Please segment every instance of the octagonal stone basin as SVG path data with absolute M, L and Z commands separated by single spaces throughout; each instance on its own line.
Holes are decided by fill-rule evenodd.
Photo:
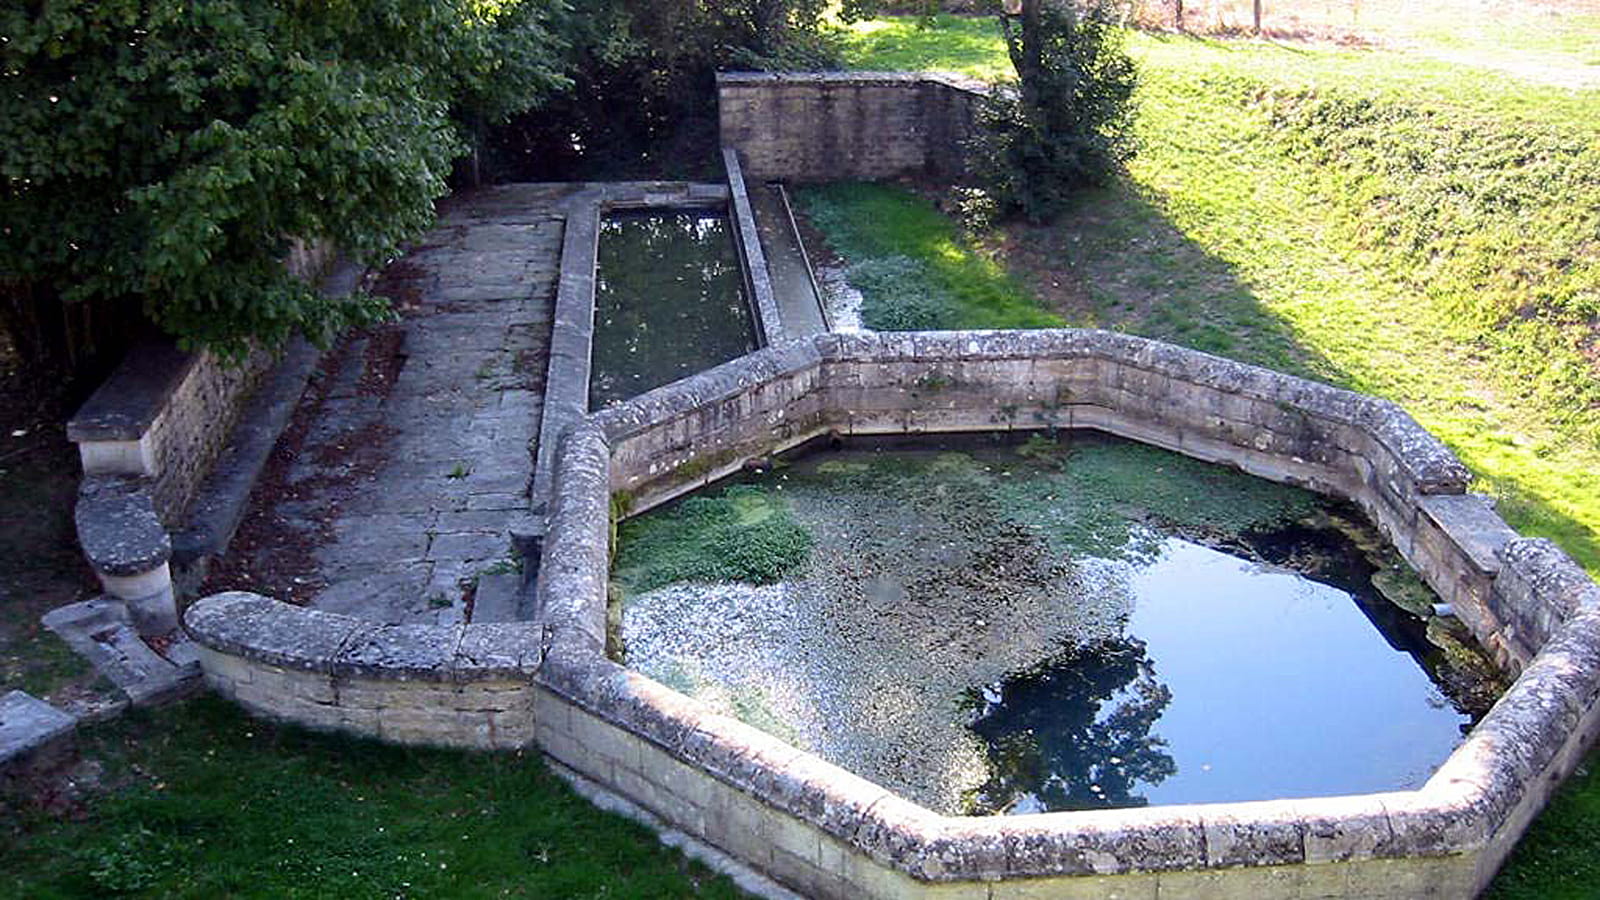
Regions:
M 1498 695 L 1493 670 L 1452 618 L 1434 616 L 1437 599 L 1349 504 L 1097 432 L 1015 434 L 816 441 L 795 453 L 621 524 L 610 586 L 621 613 L 619 661 L 706 704 L 943 814 L 995 814 L 1294 797 L 1420 788 Z
M 823 336 L 784 342 L 576 421 L 561 441 L 539 577 L 540 606 L 534 622 L 453 627 L 377 626 L 238 593 L 203 599 L 185 614 L 210 685 L 262 714 L 396 740 L 487 747 L 539 746 L 552 760 L 634 803 L 662 827 L 687 832 L 809 897 L 1473 897 L 1596 735 L 1600 686 L 1600 589 L 1552 543 L 1516 536 L 1482 498 L 1466 493 L 1470 475 L 1450 453 L 1393 404 L 1148 340 L 1093 330 Z M 940 815 L 620 665 L 607 656 L 608 575 L 614 523 L 816 437 L 1042 429 L 1100 431 L 1351 501 L 1373 522 L 1515 682 L 1419 789 L 1288 800 L 1190 804 L 987 817 Z

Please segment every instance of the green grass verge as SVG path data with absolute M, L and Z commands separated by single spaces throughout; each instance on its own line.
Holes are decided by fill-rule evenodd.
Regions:
M 742 897 L 731 883 L 659 844 L 651 831 L 590 806 L 534 756 L 407 749 L 283 728 L 248 718 L 224 701 L 205 698 L 87 730 L 80 737 L 85 755 L 103 760 L 106 780 L 120 787 L 94 802 L 84 822 L 13 816 L 0 820 L 7 834 L 0 848 L 0 895 L 40 899 L 108 896 L 313 898 L 474 897 Z
M 1022 284 L 1008 274 L 1002 266 L 975 251 L 961 236 L 958 227 L 930 204 L 892 186 L 873 184 L 833 184 L 804 188 L 796 195 L 805 214 L 827 237 L 831 249 L 851 264 L 850 279 L 864 291 L 863 320 L 867 327 L 888 330 L 1054 327 L 1064 323 L 1060 316 L 1044 311 Z
M 1552 537 L 1593 574 L 1600 568 L 1600 392 L 1594 331 L 1600 307 L 1600 91 L 1571 91 L 1515 80 L 1492 68 L 1474 68 L 1406 54 L 1136 35 L 1129 46 L 1141 66 L 1141 151 L 1118 186 L 1090 194 L 1054 228 L 1015 228 L 986 242 L 1044 295 L 1055 277 L 1078 287 L 1055 299 L 1071 322 L 1145 334 L 1394 399 L 1445 442 L 1479 475 L 1478 488 L 1499 496 L 1502 515 L 1522 533 Z M 1495 897 L 1593 896 L 1600 884 L 1594 832 L 1600 822 L 1600 784 L 1591 776 L 1576 779 L 1529 835 L 1493 889 Z M 930 30 L 905 19 L 858 29 L 850 43 L 859 68 L 958 69 L 980 77 L 1004 68 L 1004 48 L 985 19 L 951 19 Z

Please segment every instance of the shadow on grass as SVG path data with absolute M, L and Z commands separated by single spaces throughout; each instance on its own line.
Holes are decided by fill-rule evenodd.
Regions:
M 537 753 L 476 753 L 405 748 L 299 730 L 252 719 L 222 700 L 206 697 L 85 730 L 80 737 L 84 757 L 100 761 L 100 781 L 105 792 L 84 802 L 75 821 L 24 812 L 0 816 L 0 897 L 97 897 L 115 893 L 168 897 L 596 896 L 740 897 L 732 883 L 662 845 L 643 827 L 595 809 L 549 770 Z
M 1051 226 L 1012 225 L 1004 229 L 1000 249 L 1008 266 L 1072 325 L 1112 329 L 1154 338 L 1357 391 L 1370 391 L 1358 377 L 1329 357 L 1299 340 L 1291 325 L 1264 304 L 1234 266 L 1186 236 L 1160 207 L 1134 185 L 1123 182 L 1084 194 L 1068 213 Z M 1508 520 L 1527 535 L 1551 537 L 1586 568 L 1600 567 L 1600 540 L 1587 526 L 1556 508 L 1514 475 L 1496 473 L 1491 486 Z M 1407 398 L 1391 397 L 1404 406 Z

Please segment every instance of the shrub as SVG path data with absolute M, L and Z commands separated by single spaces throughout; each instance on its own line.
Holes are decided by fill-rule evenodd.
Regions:
M 1108 182 L 1134 151 L 1132 124 L 1136 72 L 1122 45 L 1122 30 L 1104 0 L 1092 0 L 1080 7 L 1070 0 L 1026 0 L 1019 15 L 1002 14 L 1000 18 L 1017 81 L 996 87 L 979 107 L 978 126 L 970 147 L 972 170 L 1002 214 L 1020 214 L 1033 221 L 1048 221 L 1060 213 L 1077 189 Z

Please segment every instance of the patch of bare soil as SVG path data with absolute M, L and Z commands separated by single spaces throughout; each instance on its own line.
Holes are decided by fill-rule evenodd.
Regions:
M 93 671 L 38 622 L 48 610 L 98 594 L 98 583 L 78 549 L 72 517 L 80 473 L 76 448 L 66 439 L 64 423 L 77 404 L 81 390 L 65 372 L 27 371 L 0 331 L 0 688 L 25 690 L 51 700 L 56 693 L 93 683 Z

